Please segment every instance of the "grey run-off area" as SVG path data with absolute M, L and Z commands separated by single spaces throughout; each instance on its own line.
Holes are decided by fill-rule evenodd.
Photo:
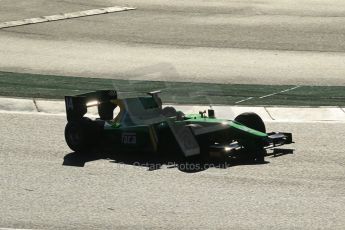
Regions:
M 13 1 L 3 0 L 0 12 L 2 22 L 45 15 L 52 15 L 62 12 L 70 12 L 107 7 L 111 5 L 134 5 L 138 10 L 113 14 L 108 14 L 4 29 L 0 30 L 0 69 L 4 71 L 51 74 L 124 79 L 132 78 L 139 79 L 207 82 L 305 85 L 345 85 L 344 27 L 345 4 L 341 1 L 324 2 L 319 0 L 307 1 L 279 1 L 265 0 L 260 2 L 254 1 L 223 1 L 211 2 L 199 1 L 177 2 L 152 0 L 148 1 L 107 1 L 93 0 L 86 3 L 80 0 L 74 1 L 51 1 L 44 5 L 42 0 L 25 1 L 17 0 L 14 7 Z

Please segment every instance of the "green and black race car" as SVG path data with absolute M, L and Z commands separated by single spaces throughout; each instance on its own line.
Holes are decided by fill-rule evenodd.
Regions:
M 255 162 L 263 162 L 266 149 L 292 143 L 292 134 L 276 132 L 266 133 L 265 125 L 260 117 L 254 113 L 244 113 L 237 116 L 235 120 L 217 119 L 213 109 L 195 114 L 186 114 L 171 107 L 162 108 L 162 102 L 159 96 L 159 91 L 148 93 L 148 96 L 129 98 L 118 98 L 116 90 L 103 90 L 75 96 L 65 96 L 67 118 L 68 122 L 65 129 L 65 138 L 68 146 L 75 152 L 84 152 L 93 149 L 108 149 L 113 151 L 130 152 L 150 152 L 161 154 L 174 152 L 188 158 L 200 156 L 204 159 L 224 159 L 235 153 L 240 154 Z M 99 117 L 93 120 L 84 116 L 89 106 L 97 106 Z M 115 117 L 113 112 L 118 111 Z

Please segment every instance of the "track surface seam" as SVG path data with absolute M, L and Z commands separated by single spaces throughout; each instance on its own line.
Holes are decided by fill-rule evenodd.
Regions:
M 37 103 L 35 99 L 36 98 L 33 98 L 33 102 L 36 110 L 38 111 L 36 112 L 41 112 L 38 107 L 37 104 Z
M 266 107 L 264 107 L 264 109 L 269 116 L 272 120 L 276 120 L 275 119 L 270 113 Z
M 342 111 L 345 113 L 345 112 L 344 108 L 340 107 L 339 107 L 341 110 Z

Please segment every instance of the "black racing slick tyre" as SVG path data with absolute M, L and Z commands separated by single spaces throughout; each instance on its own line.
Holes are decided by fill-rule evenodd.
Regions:
M 258 114 L 251 112 L 247 112 L 239 115 L 235 118 L 235 121 L 240 123 L 248 127 L 264 133 L 266 133 L 266 128 L 264 123 L 260 116 Z
M 266 133 L 266 128 L 264 123 L 260 116 L 255 113 L 249 112 L 245 113 L 243 113 L 239 115 L 235 118 L 235 121 L 240 123 L 248 127 L 264 133 Z M 263 163 L 266 152 L 261 142 L 259 141 L 253 141 L 250 146 L 245 146 L 245 149 L 248 151 L 249 155 L 248 154 L 249 160 L 253 161 L 257 163 Z
M 98 143 L 99 138 L 100 134 L 99 130 L 100 130 L 96 123 L 91 120 L 91 119 L 84 117 L 81 120 L 77 121 L 72 121 L 68 122 L 65 128 L 65 138 L 66 142 L 70 149 L 76 152 L 83 152 L 92 150 Z

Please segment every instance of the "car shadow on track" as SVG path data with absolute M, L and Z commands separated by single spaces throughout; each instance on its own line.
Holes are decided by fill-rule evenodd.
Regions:
M 178 157 L 171 155 L 162 156 L 153 154 L 143 153 L 110 153 L 88 152 L 72 152 L 64 156 L 63 166 L 67 166 L 84 167 L 87 162 L 95 161 L 101 159 L 108 160 L 112 163 L 115 163 L 121 165 L 129 165 L 147 168 L 148 171 L 152 171 L 160 169 L 164 167 L 169 169 L 176 168 L 181 171 L 187 173 L 194 173 L 203 171 L 212 168 L 226 169 L 230 167 L 245 165 L 250 165 L 265 164 L 270 163 L 267 161 L 258 163 L 249 161 L 238 156 L 234 156 L 225 160 L 212 160 L 204 161 L 196 158 L 187 160 L 184 158 Z M 275 150 L 266 154 L 266 161 L 268 157 L 280 157 L 287 154 L 293 154 L 294 149 L 275 149 Z

